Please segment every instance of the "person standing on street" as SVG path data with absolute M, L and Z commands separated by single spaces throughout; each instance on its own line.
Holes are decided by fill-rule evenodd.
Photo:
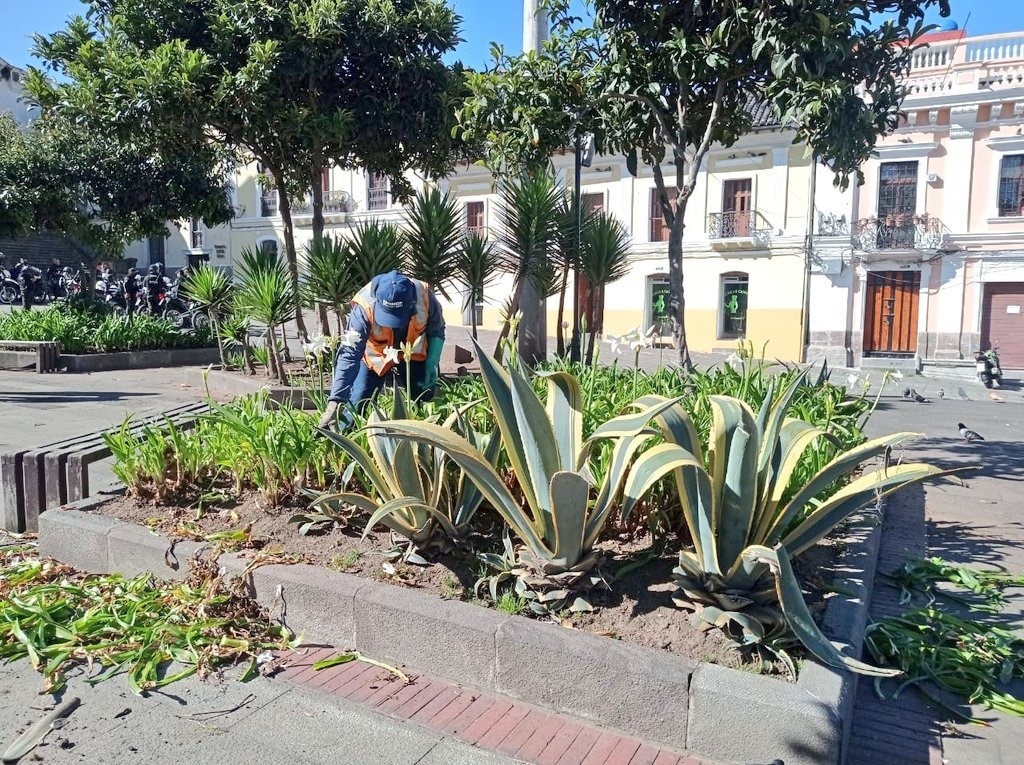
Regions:
M 393 375 L 403 387 L 406 379 L 406 364 L 410 364 L 411 392 L 414 399 L 429 400 L 433 395 L 439 376 L 439 367 L 445 336 L 445 325 L 441 308 L 434 294 L 424 282 L 408 278 L 395 270 L 375 277 L 359 291 L 353 299 L 346 332 L 338 353 L 334 377 L 327 408 L 318 425 L 325 429 L 335 422 L 339 405 L 346 405 L 342 418 L 342 430 L 350 424 L 353 410 L 361 409 Z M 408 344 L 411 358 L 405 359 L 401 347 Z

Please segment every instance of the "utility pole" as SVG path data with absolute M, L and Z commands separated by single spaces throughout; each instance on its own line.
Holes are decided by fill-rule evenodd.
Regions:
M 547 358 L 547 296 L 539 293 L 534 284 L 527 278 L 521 294 L 520 309 L 522 313 L 517 339 L 519 355 L 527 364 L 533 365 Z M 540 11 L 538 0 L 523 0 L 523 53 L 540 51 L 544 41 L 548 40 L 550 23 L 547 14 Z

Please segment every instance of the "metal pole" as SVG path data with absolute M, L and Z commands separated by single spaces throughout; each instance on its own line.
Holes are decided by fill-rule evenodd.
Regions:
M 582 225 L 581 192 L 582 146 L 580 137 L 577 133 L 575 137 L 574 188 L 574 208 L 576 220 L 575 232 L 576 236 L 573 270 L 573 317 L 572 332 L 569 352 L 571 362 L 579 362 L 581 358 L 581 328 L 580 305 L 580 262 L 582 238 Z

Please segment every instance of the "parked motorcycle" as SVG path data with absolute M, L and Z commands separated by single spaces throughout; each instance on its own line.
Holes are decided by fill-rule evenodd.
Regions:
M 97 280 L 94 286 L 94 298 L 99 301 L 104 303 L 110 307 L 115 314 L 122 315 L 129 312 L 122 283 L 118 282 L 112 274 Z
M 0 266 L 0 304 L 7 305 L 12 305 L 20 301 L 21 291 L 19 283 L 13 277 L 10 271 Z
M 1001 387 L 1002 373 L 997 346 L 984 351 L 978 351 L 976 358 L 976 370 L 980 381 L 988 388 L 996 388 Z

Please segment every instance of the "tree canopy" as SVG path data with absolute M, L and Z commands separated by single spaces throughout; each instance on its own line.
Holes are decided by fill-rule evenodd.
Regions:
M 895 129 L 904 92 L 901 82 L 917 40 L 929 29 L 923 22 L 926 9 L 937 6 L 942 16 L 949 16 L 949 0 L 692 0 L 678 1 L 590 0 L 588 19 L 572 16 L 568 0 L 548 0 L 553 26 L 551 37 L 539 52 L 509 58 L 499 48 L 493 70 L 470 76 L 468 84 L 473 94 L 459 114 L 464 137 L 484 145 L 487 163 L 495 173 L 516 173 L 524 162 L 545 163 L 554 151 L 570 146 L 572 130 L 593 133 L 599 152 L 624 156 L 634 174 L 640 161 L 652 168 L 663 215 L 670 232 L 668 248 L 674 336 L 682 365 L 690 366 L 685 331 L 682 268 L 683 217 L 703 159 L 712 146 L 729 147 L 752 127 L 751 103 L 765 103 L 818 160 L 832 169 L 840 186 L 861 178 L 859 168 L 869 157 L 879 137 Z

